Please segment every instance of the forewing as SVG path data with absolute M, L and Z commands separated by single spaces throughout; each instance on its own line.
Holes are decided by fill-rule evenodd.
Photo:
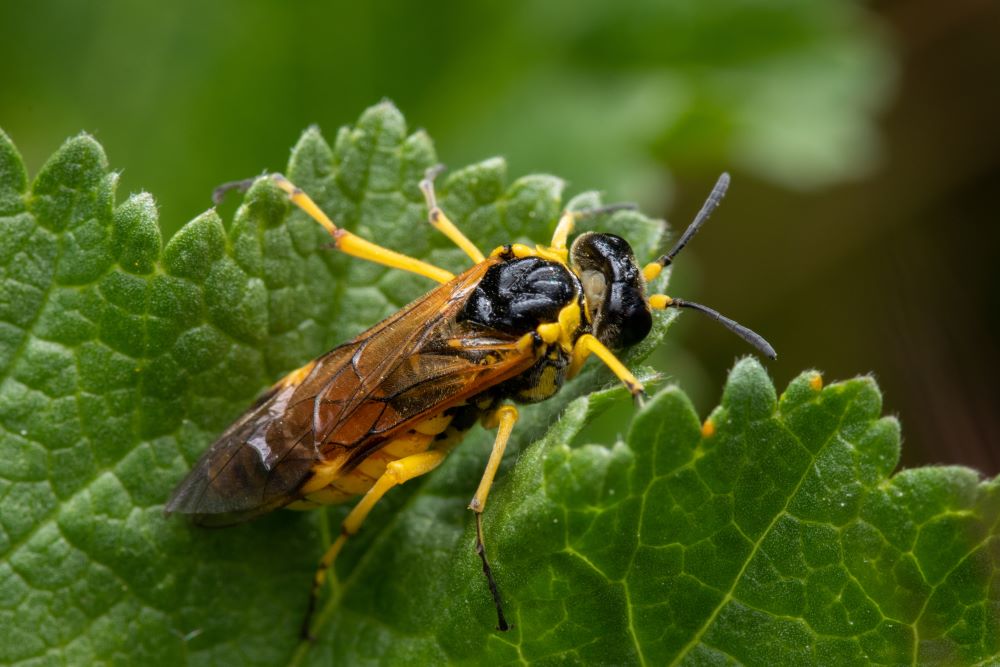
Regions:
M 206 525 L 227 525 L 249 519 L 286 504 L 291 500 L 290 494 L 306 479 L 317 456 L 311 437 L 302 437 L 309 430 L 309 415 L 302 416 L 288 410 L 289 403 L 296 390 L 296 386 L 279 383 L 258 400 L 257 404 L 225 431 L 203 455 L 187 477 L 178 485 L 166 506 L 166 511 L 193 514 L 197 522 Z
M 525 370 L 533 362 L 533 355 L 518 348 L 515 340 L 474 331 L 456 322 L 456 315 L 492 260 L 487 260 L 414 302 L 351 341 L 280 381 L 208 449 L 168 502 L 165 510 L 195 515 L 195 521 L 207 525 L 226 525 L 249 519 L 292 502 L 317 460 L 343 455 L 350 465 L 359 461 L 405 428 Z
M 479 264 L 449 283 L 449 289 L 438 289 L 356 339 L 349 366 L 331 375 L 316 395 L 311 388 L 303 387 L 301 400 L 311 401 L 314 411 L 314 435 L 326 459 L 346 453 L 349 468 L 404 429 L 527 369 L 534 360 L 533 351 L 518 349 L 516 337 L 494 332 L 488 332 L 458 321 L 459 312 L 493 259 Z
M 519 348 L 515 340 L 485 334 L 443 322 L 437 325 L 437 333 L 446 334 L 421 341 L 398 359 L 396 363 L 373 389 L 365 393 L 363 400 L 337 392 L 339 386 L 323 394 L 317 404 L 317 419 L 321 429 L 324 456 L 331 457 L 344 453 L 348 470 L 404 430 L 490 388 L 528 369 L 534 361 L 534 353 Z

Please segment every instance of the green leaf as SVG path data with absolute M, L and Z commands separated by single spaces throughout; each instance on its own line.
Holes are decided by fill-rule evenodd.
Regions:
M 99 145 L 86 134 L 67 141 L 30 184 L 11 140 L 0 132 L 0 659 L 4 664 L 291 664 L 545 662 L 636 664 L 743 662 L 988 662 L 1000 654 L 997 578 L 1000 492 L 967 469 L 929 468 L 890 475 L 898 457 L 898 425 L 880 416 L 880 394 L 867 378 L 817 389 L 815 373 L 796 379 L 780 399 L 757 362 L 743 361 L 734 369 L 708 438 L 681 390 L 666 387 L 638 412 L 624 441 L 605 446 L 585 443 L 587 422 L 624 396 L 596 364 L 553 400 L 526 409 L 486 513 L 487 543 L 515 629 L 500 634 L 472 546 L 472 521 L 465 506 L 477 483 L 493 436 L 478 429 L 434 474 L 389 493 L 338 560 L 335 581 L 322 598 L 315 644 L 299 643 L 298 628 L 316 563 L 346 508 L 305 513 L 279 512 L 235 528 L 207 531 L 161 514 L 164 500 L 198 455 L 272 380 L 377 321 L 432 285 L 329 252 L 323 232 L 265 180 L 253 186 L 229 225 L 210 209 L 161 245 L 155 204 L 146 193 L 115 203 L 116 180 Z M 303 134 L 286 172 L 344 228 L 456 270 L 468 261 L 427 226 L 417 180 L 437 158 L 426 134 L 409 134 L 400 113 L 384 102 L 339 132 L 331 148 L 314 128 Z M 563 206 L 561 180 L 539 175 L 508 182 L 503 161 L 490 160 L 454 172 L 440 183 L 444 209 L 485 251 L 504 241 L 545 239 Z M 660 243 L 661 225 L 629 211 L 587 224 L 617 230 L 634 242 L 639 257 L 651 256 Z M 662 336 L 671 318 L 661 318 L 651 338 L 626 358 L 633 366 Z M 568 205 L 592 205 L 597 196 L 585 193 Z

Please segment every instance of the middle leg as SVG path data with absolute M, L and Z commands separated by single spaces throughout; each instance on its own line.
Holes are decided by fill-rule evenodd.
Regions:
M 484 256 L 477 246 L 464 235 L 445 214 L 442 209 L 438 206 L 434 186 L 434 180 L 443 168 L 439 165 L 426 170 L 424 179 L 420 183 L 420 188 L 424 195 L 427 205 L 430 224 L 442 233 L 460 248 L 477 264 L 484 260 Z

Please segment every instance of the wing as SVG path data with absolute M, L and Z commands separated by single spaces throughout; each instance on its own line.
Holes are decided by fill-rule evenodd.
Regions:
M 456 316 L 488 267 L 497 260 L 487 260 L 440 286 L 357 337 L 281 380 L 209 448 L 167 503 L 166 511 L 193 514 L 202 525 L 226 525 L 249 519 L 295 501 L 315 462 L 340 458 L 348 470 L 399 433 L 423 420 L 528 369 L 534 361 L 534 352 L 518 350 L 516 338 L 494 332 L 485 332 L 456 321 Z

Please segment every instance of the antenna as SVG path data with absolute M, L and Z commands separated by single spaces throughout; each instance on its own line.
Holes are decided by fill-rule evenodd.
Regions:
M 777 358 L 776 351 L 763 337 L 752 330 L 724 316 L 717 311 L 701 304 L 676 298 L 671 298 L 663 307 L 689 308 L 705 314 L 721 324 L 755 348 L 763 355 L 773 360 Z
M 673 248 L 654 262 L 662 267 L 667 267 L 699 230 L 719 205 L 727 191 L 730 181 L 730 175 L 723 171 L 705 202 L 693 221 L 687 228 Z
M 698 303 L 670 297 L 662 294 L 654 294 L 649 297 L 649 304 L 652 309 L 679 308 L 688 308 L 702 313 L 710 317 L 747 342 L 763 355 L 773 360 L 777 358 L 775 350 L 762 336 L 713 309 Z M 662 268 L 668 266 L 700 229 L 719 205 L 727 190 L 730 182 L 729 173 L 723 172 L 697 215 L 671 250 L 646 266 L 643 270 L 643 274 L 647 281 L 654 279 L 660 272 Z

